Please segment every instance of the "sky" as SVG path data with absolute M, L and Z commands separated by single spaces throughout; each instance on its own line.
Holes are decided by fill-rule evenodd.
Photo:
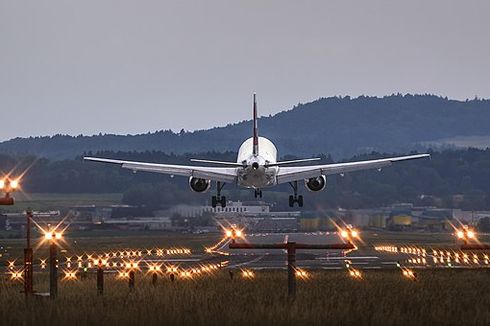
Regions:
M 361 95 L 382 96 L 394 93 L 432 93 L 456 99 L 490 98 L 490 1 L 414 0 L 305 1 L 271 0 L 224 1 L 102 0 L 69 1 L 65 0 L 0 0 L 0 141 L 16 137 L 61 134 L 142 133 L 164 129 L 185 130 L 205 129 L 251 118 L 252 92 L 257 92 L 259 115 L 270 115 L 319 98 L 338 95 L 355 97 Z

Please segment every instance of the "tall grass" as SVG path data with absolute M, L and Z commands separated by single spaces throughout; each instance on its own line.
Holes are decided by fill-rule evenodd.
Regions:
M 350 279 L 345 271 L 315 271 L 309 281 L 298 281 L 297 299 L 293 303 L 287 299 L 286 272 L 257 272 L 255 279 L 251 281 L 242 279 L 237 274 L 231 281 L 226 271 L 222 271 L 215 275 L 194 280 L 177 280 L 173 283 L 166 278 L 160 279 L 156 287 L 151 286 L 149 277 L 138 273 L 134 291 L 130 292 L 126 281 L 118 280 L 107 274 L 104 296 L 97 296 L 94 276 L 78 281 L 60 281 L 59 297 L 55 300 L 32 298 L 25 303 L 20 284 L 14 285 L 5 279 L 0 285 L 0 319 L 2 325 L 163 325 L 331 325 L 350 325 L 354 324 L 387 325 L 467 324 L 490 325 L 490 274 L 488 270 L 425 270 L 419 272 L 418 280 L 414 282 L 402 278 L 399 271 L 366 271 L 363 281 Z M 44 278 L 37 281 L 35 287 L 39 290 L 47 290 L 47 282 Z

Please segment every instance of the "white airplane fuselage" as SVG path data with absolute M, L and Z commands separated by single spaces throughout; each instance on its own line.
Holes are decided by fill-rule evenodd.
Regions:
M 238 151 L 237 163 L 243 164 L 244 168 L 237 168 L 237 174 L 238 178 L 237 181 L 238 185 L 247 188 L 259 189 L 269 187 L 276 185 L 276 176 L 279 168 L 277 166 L 271 167 L 267 167 L 267 165 L 277 163 L 277 150 L 274 144 L 268 139 L 264 137 L 258 137 L 258 152 L 255 156 L 252 151 L 253 147 L 253 136 L 243 142 Z

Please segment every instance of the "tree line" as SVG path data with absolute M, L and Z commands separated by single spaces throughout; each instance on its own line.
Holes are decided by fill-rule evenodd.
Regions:
M 417 205 L 460 208 L 467 210 L 479 210 L 490 209 L 490 150 L 467 149 L 432 152 L 431 159 L 402 162 L 383 169 L 379 172 L 375 170 L 349 173 L 344 176 L 328 176 L 326 190 L 318 193 L 309 193 L 304 187 L 300 190 L 305 196 L 306 209 L 327 208 L 370 208 L 388 205 L 399 202 L 411 202 Z M 13 175 L 25 174 L 22 182 L 23 192 L 32 193 L 124 193 L 124 203 L 135 205 L 145 205 L 151 207 L 165 207 L 180 203 L 201 204 L 208 200 L 212 193 L 200 194 L 191 192 L 187 178 L 141 172 L 135 174 L 128 170 L 115 166 L 83 161 L 81 157 L 71 160 L 52 161 L 48 159 L 31 156 L 19 157 L 0 155 L 0 170 L 5 174 L 9 171 L 14 171 Z M 144 152 L 108 152 L 86 153 L 102 157 L 109 157 L 129 160 L 181 164 L 191 164 L 189 160 L 196 157 L 226 161 L 235 161 L 235 152 L 211 152 L 179 155 L 153 151 Z M 287 199 L 291 191 L 288 184 L 264 190 L 264 200 L 275 204 L 278 209 L 289 209 Z M 254 200 L 253 191 L 240 189 L 232 185 L 226 185 L 223 193 L 230 199 L 239 200 Z M 356 156 L 344 161 L 369 159 L 397 155 L 392 153 L 372 153 Z M 328 155 L 320 155 L 324 164 L 335 161 Z M 295 159 L 293 155 L 281 159 Z

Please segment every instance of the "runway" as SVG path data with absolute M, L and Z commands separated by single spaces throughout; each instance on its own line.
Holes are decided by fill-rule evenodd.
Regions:
M 404 266 L 419 268 L 470 268 L 489 267 L 488 255 L 480 252 L 460 253 L 453 251 L 433 251 L 426 249 L 411 247 L 404 250 L 404 246 L 395 252 L 391 252 L 386 247 L 375 247 L 354 241 L 355 245 L 359 247 L 358 250 L 297 250 L 296 257 L 296 264 L 297 268 L 330 270 L 343 269 L 349 266 L 361 269 L 384 269 L 397 268 Z M 218 257 L 203 258 L 204 261 L 227 258 L 229 268 L 244 268 L 261 270 L 266 269 L 287 269 L 287 252 L 283 249 L 228 249 L 229 240 L 217 249 Z M 346 242 L 335 232 L 315 232 L 313 233 L 261 233 L 249 234 L 244 238 L 235 241 L 238 243 L 263 244 L 282 243 L 293 242 L 307 244 L 337 244 Z

